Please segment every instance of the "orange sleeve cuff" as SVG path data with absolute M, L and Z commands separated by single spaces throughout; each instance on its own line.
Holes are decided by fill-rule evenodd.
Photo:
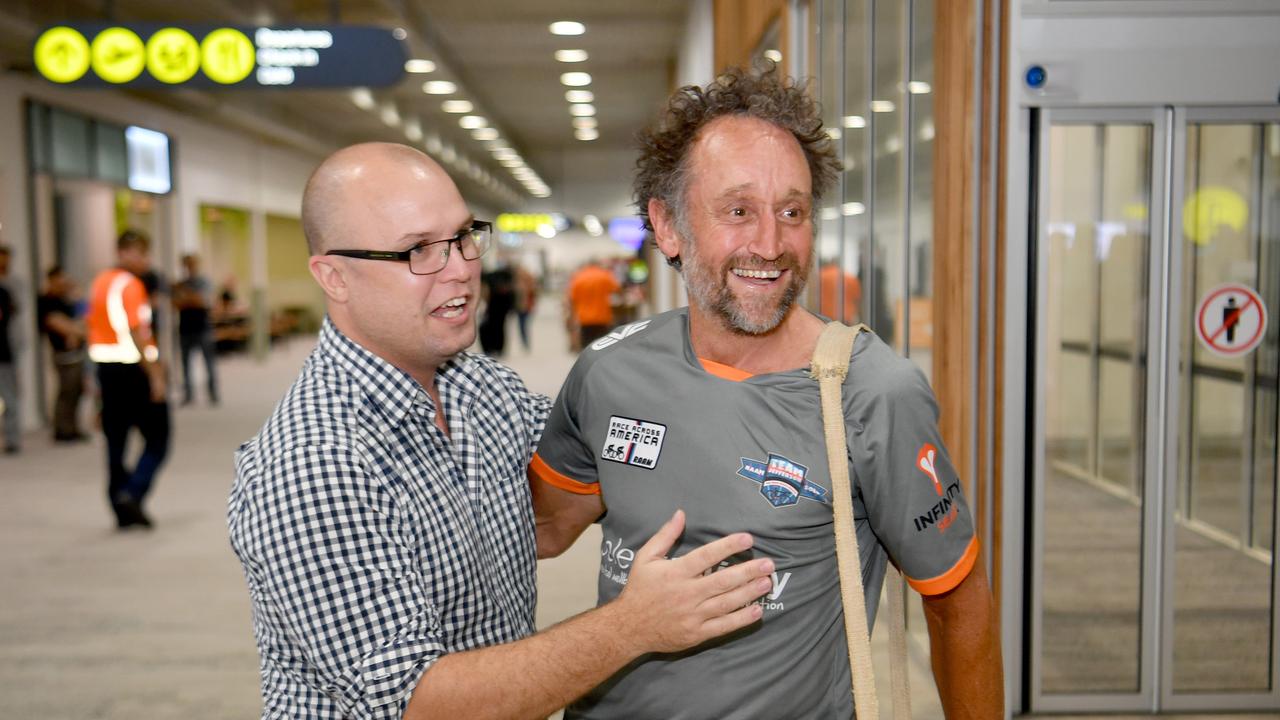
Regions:
M 970 573 L 977 559 L 979 547 L 978 539 L 975 535 L 971 540 L 964 553 L 951 569 L 933 578 L 921 580 L 907 578 L 908 583 L 918 592 L 922 595 L 931 596 L 943 594 L 957 587 Z
M 560 489 L 572 493 L 582 495 L 600 495 L 601 491 L 598 483 L 584 483 L 573 479 L 558 472 L 552 468 L 539 456 L 535 452 L 529 467 L 529 473 L 541 481 Z

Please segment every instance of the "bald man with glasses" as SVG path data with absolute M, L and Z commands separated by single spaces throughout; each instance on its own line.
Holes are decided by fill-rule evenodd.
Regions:
M 307 183 L 302 208 L 312 275 L 326 293 L 327 315 L 318 343 L 297 380 L 258 435 L 240 448 L 228 513 L 231 540 L 248 580 L 261 667 L 264 718 L 543 718 L 647 653 L 680 651 L 758 621 L 762 612 L 752 601 L 770 589 L 771 560 L 752 561 L 704 575 L 723 560 L 751 548 L 750 535 L 733 533 L 674 559 L 664 558 L 684 528 L 680 511 L 633 555 L 629 585 L 616 601 L 534 634 L 536 543 L 527 469 L 550 409 L 549 399 L 529 392 L 513 372 L 489 358 L 464 352 L 474 340 L 481 257 L 491 244 L 490 223 L 473 218 L 453 183 L 435 161 L 406 146 L 372 143 L 345 148 L 324 161 Z

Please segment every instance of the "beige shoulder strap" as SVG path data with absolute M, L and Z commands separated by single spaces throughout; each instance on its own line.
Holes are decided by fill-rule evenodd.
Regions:
M 879 711 L 872 662 L 860 558 L 854 522 L 852 496 L 846 449 L 845 420 L 842 404 L 842 385 L 848 372 L 853 345 L 858 333 L 869 329 L 864 325 L 850 327 L 833 321 L 825 327 L 818 341 L 811 364 L 811 375 L 819 382 L 824 429 L 832 487 L 831 500 L 834 514 L 838 569 L 856 712 L 858 720 L 879 720 Z M 891 674 L 895 720 L 910 720 L 910 711 L 906 667 L 905 622 L 902 578 L 891 565 L 885 581 L 889 596 Z

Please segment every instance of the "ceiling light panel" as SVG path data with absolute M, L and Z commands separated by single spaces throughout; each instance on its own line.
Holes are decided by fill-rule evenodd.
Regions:
M 596 139 L 600 136 L 598 130 L 590 128 L 582 129 L 576 130 L 574 134 L 577 139 L 581 141 L 591 141 Z
M 575 117 L 572 122 L 572 126 L 576 129 L 593 129 L 598 127 L 598 121 L 593 117 Z
M 594 106 L 590 104 L 574 104 L 569 107 L 570 114 L 576 117 L 590 117 L 596 115 L 596 110 Z
M 446 95 L 455 93 L 457 88 L 455 83 L 447 81 L 428 81 L 422 85 L 423 93 L 435 95 Z
M 500 136 L 499 131 L 493 128 L 486 127 L 482 128 L 478 128 L 471 131 L 471 134 L 474 139 L 482 141 L 495 140 Z
M 561 75 L 560 80 L 563 85 L 571 87 L 583 87 L 591 84 L 592 80 L 590 74 L 583 72 L 569 72 Z
M 447 100 L 442 103 L 442 110 L 447 113 L 460 114 L 469 113 L 474 109 L 471 102 L 464 100 Z
M 558 21 L 550 24 L 549 29 L 552 34 L 563 36 L 575 36 L 585 34 L 585 27 L 582 23 L 574 21 Z
M 562 49 L 555 52 L 554 56 L 557 61 L 567 63 L 574 63 L 586 61 L 589 57 L 587 51 L 582 49 Z
M 565 100 L 571 103 L 590 103 L 594 101 L 594 96 L 592 92 L 588 90 L 569 90 L 565 92 Z
M 486 127 L 488 123 L 487 119 L 481 116 L 475 115 L 467 115 L 459 118 L 459 125 L 465 129 L 474 129 Z
M 434 72 L 436 68 L 436 64 L 432 60 L 418 58 L 410 59 L 405 62 L 405 71 L 409 73 L 422 74 Z

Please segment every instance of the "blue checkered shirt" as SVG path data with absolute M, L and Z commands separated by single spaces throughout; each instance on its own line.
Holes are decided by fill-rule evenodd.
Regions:
M 533 633 L 536 595 L 534 529 L 526 469 L 549 412 L 549 398 L 529 392 L 513 371 L 483 356 L 463 354 L 440 367 L 435 378 L 450 431 L 448 438 L 434 425 L 435 404 L 418 382 L 341 334 L 327 319 L 317 345 L 297 380 L 258 435 L 239 449 L 228 515 L 231 542 L 247 577 L 260 656 L 264 718 L 400 718 L 422 673 L 443 654 L 518 640 Z

